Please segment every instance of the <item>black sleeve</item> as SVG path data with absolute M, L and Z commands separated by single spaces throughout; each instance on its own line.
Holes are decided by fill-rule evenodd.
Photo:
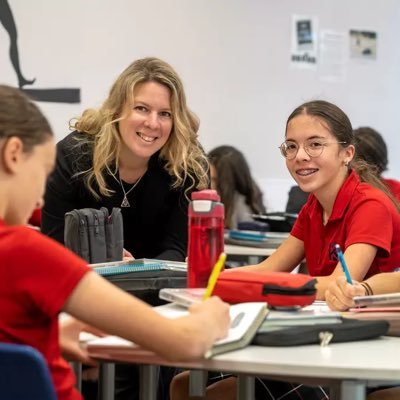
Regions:
M 193 188 L 188 189 L 192 183 L 190 179 L 187 179 L 184 186 L 178 190 L 175 191 L 172 197 L 173 203 L 171 207 L 171 212 L 166 227 L 164 238 L 162 242 L 162 248 L 165 249 L 156 258 L 161 259 L 179 261 L 184 261 L 187 255 L 189 223 L 188 214 L 188 209 L 192 192 L 198 190 L 194 188 L 198 185 L 197 180 Z
M 184 189 L 175 192 L 170 198 L 171 204 L 170 213 L 166 224 L 164 228 L 164 234 L 161 245 L 162 251 L 155 258 L 161 259 L 179 261 L 184 261 L 187 253 L 188 239 L 188 209 L 189 201 L 186 196 L 190 197 L 190 190 L 185 197 Z
M 82 204 L 79 195 L 80 187 L 83 183 L 82 177 L 75 177 L 76 167 L 76 163 L 82 155 L 78 156 L 80 152 L 76 145 L 77 143 L 72 133 L 57 144 L 57 152 L 56 165 L 54 170 L 48 179 L 46 189 L 44 200 L 45 201 L 42 213 L 41 231 L 64 245 L 64 217 L 65 213 L 76 208 L 81 208 Z

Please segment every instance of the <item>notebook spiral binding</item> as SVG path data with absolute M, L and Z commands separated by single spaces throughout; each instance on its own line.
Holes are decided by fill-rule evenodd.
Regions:
M 180 262 L 174 262 L 152 259 L 137 259 L 137 260 L 91 264 L 95 272 L 102 276 L 111 276 L 124 274 L 132 272 L 158 271 L 165 270 L 186 271 L 186 263 Z

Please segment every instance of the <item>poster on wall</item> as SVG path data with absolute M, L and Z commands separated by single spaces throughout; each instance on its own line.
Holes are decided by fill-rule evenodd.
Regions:
M 348 47 L 348 38 L 346 33 L 329 30 L 321 30 L 319 45 L 319 57 L 318 76 L 321 81 L 338 82 L 344 82 L 346 78 L 348 55 L 347 51 Z
M 317 50 L 318 46 L 317 39 L 317 17 L 292 15 L 291 54 L 291 66 L 295 68 L 310 69 L 316 69 L 317 65 Z
M 376 60 L 377 56 L 377 32 L 373 31 L 359 30 L 350 30 L 349 34 L 350 38 L 350 57 L 354 59 Z
M 21 65 L 20 54 L 24 49 L 19 47 L 18 38 L 18 26 L 8 0 L 0 0 L 0 25 L 5 31 L 9 38 L 9 59 L 4 54 L 0 59 L 0 67 L 2 62 L 10 62 L 13 69 L 18 87 L 33 99 L 37 101 L 61 103 L 79 103 L 81 95 L 79 87 L 65 87 L 61 83 L 60 87 L 50 88 L 44 88 L 40 86 L 40 81 L 32 76 L 28 78 L 26 72 Z M 11 86 L 16 82 L 10 82 Z

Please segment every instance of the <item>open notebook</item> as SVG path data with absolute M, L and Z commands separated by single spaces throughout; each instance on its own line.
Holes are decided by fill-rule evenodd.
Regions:
M 231 325 L 227 337 L 221 339 L 216 342 L 211 349 L 206 352 L 204 356 L 207 358 L 226 352 L 242 348 L 248 345 L 255 335 L 257 330 L 266 316 L 267 312 L 265 303 L 243 303 L 230 306 L 230 311 Z M 127 340 L 113 336 L 106 337 L 87 341 L 87 349 L 90 355 L 95 357 L 98 350 L 105 350 L 122 352 L 126 355 L 133 354 L 138 351 L 138 346 Z M 188 314 L 187 309 L 174 303 L 154 308 L 156 311 L 169 318 L 177 318 Z
M 141 258 L 143 259 L 139 259 L 124 261 L 119 261 L 91 264 L 90 265 L 99 275 L 104 276 L 109 276 L 125 274 L 131 272 L 154 271 L 168 270 L 179 271 L 187 272 L 187 264 L 184 262 L 180 262 L 164 260 Z

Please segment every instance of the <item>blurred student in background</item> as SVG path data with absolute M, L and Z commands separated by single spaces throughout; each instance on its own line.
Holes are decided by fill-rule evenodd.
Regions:
M 250 168 L 242 152 L 232 146 L 222 145 L 210 151 L 208 155 L 210 164 L 211 188 L 217 190 L 225 207 L 225 227 L 231 229 L 236 229 L 239 223 L 245 221 L 252 221 L 251 214 L 256 214 L 265 213 L 265 207 L 263 203 L 262 193 L 252 177 Z
M 376 172 L 387 187 L 396 199 L 400 201 L 400 183 L 398 180 L 390 179 L 382 177 L 382 173 L 387 170 L 389 160 L 388 159 L 388 155 L 387 146 L 382 136 L 375 130 L 369 127 L 361 127 L 354 130 L 355 139 L 356 157 L 360 158 L 376 168 Z

